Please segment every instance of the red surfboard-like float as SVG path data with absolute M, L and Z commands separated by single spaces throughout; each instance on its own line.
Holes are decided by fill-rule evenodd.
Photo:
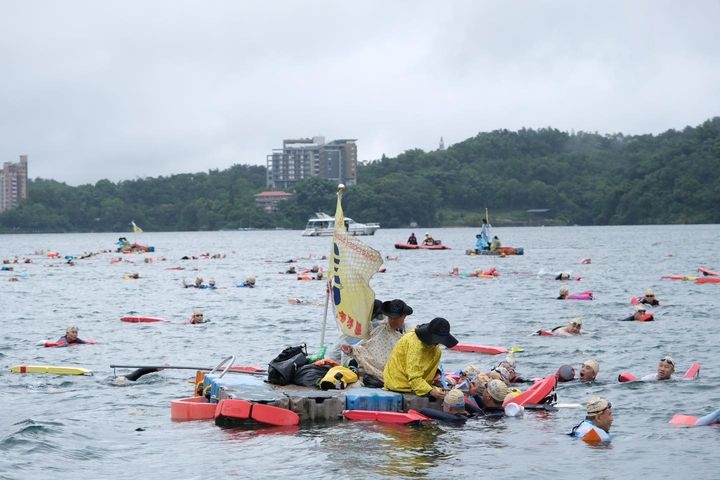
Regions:
M 502 354 L 508 352 L 507 348 L 503 347 L 481 345 L 477 345 L 458 343 L 457 345 L 451 348 L 451 350 L 466 352 L 481 353 L 493 355 Z

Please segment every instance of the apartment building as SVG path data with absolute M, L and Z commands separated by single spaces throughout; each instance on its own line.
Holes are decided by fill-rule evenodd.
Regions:
M 28 170 L 27 155 L 20 155 L 18 163 L 5 162 L 0 170 L 0 212 L 8 210 L 17 207 L 21 201 L 27 198 L 27 174 Z
M 272 153 L 267 156 L 267 186 L 273 190 L 284 190 L 290 188 L 297 182 L 313 177 L 320 177 L 348 185 L 354 185 L 357 180 L 357 150 L 356 139 L 339 139 L 327 142 L 322 135 L 310 138 L 292 139 L 283 140 L 283 149 L 273 149 Z

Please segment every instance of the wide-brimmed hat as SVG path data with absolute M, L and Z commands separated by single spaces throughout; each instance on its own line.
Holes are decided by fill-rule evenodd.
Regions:
M 419 339 L 426 344 L 441 344 L 449 348 L 451 348 L 458 344 L 458 340 L 450 334 L 450 323 L 445 319 L 440 317 L 436 317 L 431 322 L 417 326 L 415 331 Z
M 606 400 L 598 396 L 594 396 L 588 401 L 587 406 L 587 416 L 594 416 L 599 414 L 603 412 L 609 408 L 611 408 L 611 404 Z
M 379 299 L 375 299 L 373 305 L 372 312 L 371 316 L 374 317 L 378 315 L 381 311 L 383 302 Z
M 381 310 L 383 314 L 389 317 L 399 317 L 403 315 L 412 315 L 413 309 L 409 306 L 403 301 L 398 299 L 394 299 L 394 300 L 383 302 L 381 306 Z

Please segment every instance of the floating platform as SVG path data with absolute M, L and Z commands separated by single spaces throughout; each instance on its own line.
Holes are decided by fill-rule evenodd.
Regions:
M 293 385 L 279 386 L 266 383 L 262 377 L 229 373 L 225 376 L 215 375 L 205 375 L 202 386 L 205 396 L 194 400 L 186 399 L 173 401 L 171 413 L 173 420 L 209 419 L 213 405 L 224 399 L 242 400 L 276 407 L 291 411 L 298 415 L 300 422 L 338 420 L 343 419 L 343 410 L 365 410 L 395 412 L 403 412 L 425 408 L 441 409 L 441 401 L 431 397 L 419 397 L 413 394 L 393 392 L 375 388 L 359 387 L 352 387 L 342 390 L 331 390 L 325 391 L 314 388 Z M 191 410 L 197 410 L 196 416 Z

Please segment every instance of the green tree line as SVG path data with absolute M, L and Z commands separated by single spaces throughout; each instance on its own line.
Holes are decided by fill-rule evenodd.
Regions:
M 347 188 L 344 204 L 346 215 L 362 222 L 376 221 L 387 227 L 402 227 L 414 222 L 421 226 L 479 225 L 485 207 L 490 207 L 495 220 L 522 218 L 527 209 L 549 209 L 543 223 L 592 225 L 623 224 L 720 223 L 720 117 L 715 117 L 698 126 L 651 135 L 635 135 L 562 132 L 553 128 L 491 131 L 479 134 L 442 151 L 409 150 L 393 158 L 384 157 L 358 166 L 358 184 Z M 29 181 L 29 198 L 17 208 L 0 214 L 0 232 L 55 232 L 128 231 L 131 219 L 148 231 L 209 230 L 244 228 L 301 228 L 314 211 L 334 212 L 336 184 L 318 177 L 296 184 L 292 200 L 282 202 L 276 212 L 268 213 L 254 204 L 254 195 L 265 190 L 266 167 L 235 165 L 229 169 L 116 182 L 101 180 L 93 185 L 70 186 L 53 180 L 37 179 Z

